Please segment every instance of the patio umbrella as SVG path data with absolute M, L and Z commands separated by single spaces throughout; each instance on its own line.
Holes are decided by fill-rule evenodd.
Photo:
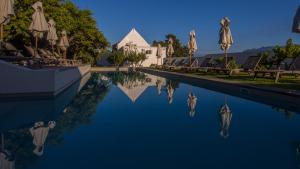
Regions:
M 36 3 L 32 5 L 32 7 L 35 11 L 32 16 L 32 21 L 30 25 L 29 29 L 32 33 L 35 38 L 35 56 L 37 55 L 38 43 L 38 39 L 43 37 L 43 33 L 47 32 L 48 30 L 48 24 L 45 18 L 44 13 L 42 2 L 38 1 Z
M 157 65 L 160 63 L 158 63 L 160 58 L 162 58 L 162 49 L 161 44 L 158 44 L 157 51 Z
M 292 31 L 295 33 L 300 33 L 300 5 L 299 7 L 294 18 L 293 26 Z
M 228 17 L 226 17 L 222 19 L 220 23 L 221 25 L 221 27 L 219 35 L 219 43 L 221 48 L 225 53 L 225 64 L 227 68 L 227 53 L 229 49 L 232 45 L 233 43 L 233 39 L 230 28 L 229 25 L 230 27 L 230 22 L 231 22 Z
M 189 108 L 189 113 L 190 117 L 193 117 L 191 118 L 195 117 L 196 111 L 195 111 L 197 103 L 197 97 L 192 93 L 190 93 L 188 97 L 187 103 Z
M 173 39 L 171 38 L 169 38 L 168 42 L 167 55 L 170 59 L 174 53 L 173 43 Z
M 4 25 L 6 25 L 10 20 L 11 16 L 15 15 L 14 14 L 14 10 L 13 8 L 14 4 L 14 0 L 0 0 L 0 27 L 1 25 L 0 32 L 0 42 L 2 43 L 4 36 L 3 38 L 4 34 L 3 36 L 4 32 L 4 29 L 3 31 Z M 1 46 L 3 45 L 1 44 L 0 44 Z
M 221 128 L 220 135 L 224 138 L 228 138 L 229 134 L 229 128 L 231 123 L 232 117 L 232 113 L 228 105 L 226 104 L 222 106 L 219 113 L 220 117 Z
M 56 24 L 54 20 L 52 19 L 50 19 L 48 23 L 48 26 L 49 30 L 47 35 L 47 39 L 52 48 L 52 51 L 54 55 L 54 45 L 56 45 L 56 42 L 58 39 L 55 26 L 56 26 Z
M 68 46 L 69 48 L 69 43 L 67 35 L 67 33 L 64 29 L 61 33 L 61 36 L 60 41 L 58 45 L 61 51 L 62 49 L 63 53 L 63 57 L 66 58 L 67 50 Z
M 37 147 L 32 152 L 38 156 L 42 156 L 43 154 L 44 149 L 44 145 L 48 135 L 50 129 L 53 129 L 55 126 L 56 125 L 54 121 L 50 121 L 48 124 L 48 126 L 45 126 L 43 122 L 39 122 L 35 123 L 34 127 L 30 128 L 30 132 L 33 138 L 33 144 Z
M 193 29 L 193 31 L 191 31 L 189 37 L 190 35 L 188 45 L 189 50 L 189 54 L 190 58 L 189 57 L 190 61 L 189 59 L 190 63 L 190 67 L 192 64 L 192 58 L 197 50 L 198 50 L 196 39 L 196 33 Z
M 173 102 L 173 100 L 174 90 L 171 84 L 169 84 L 167 88 L 168 96 L 169 105 L 170 104 L 174 103 Z

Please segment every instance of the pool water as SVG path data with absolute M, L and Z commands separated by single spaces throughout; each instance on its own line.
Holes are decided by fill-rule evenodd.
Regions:
M 106 74 L 92 74 L 89 80 L 81 90 L 76 90 L 79 85 L 75 85 L 74 89 L 63 94 L 57 98 L 37 100 L 18 100 L 2 101 L 0 105 L 5 111 L 0 114 L 0 129 L 3 143 L 0 161 L 5 169 L 12 167 L 19 169 L 97 169 L 101 168 L 108 169 L 187 169 L 204 168 L 217 169 L 221 168 L 236 169 L 264 169 L 268 168 L 277 169 L 291 169 L 300 167 L 300 113 L 260 103 L 254 100 L 248 100 L 230 95 L 143 73 L 108 73 Z M 193 94 L 197 98 L 194 110 L 189 107 L 188 100 L 189 94 Z M 219 112 L 228 105 L 227 110 Z M 46 110 L 48 110 L 47 114 L 40 115 Z M 22 105 L 22 110 L 17 109 Z M 8 114 L 14 114 L 13 118 Z

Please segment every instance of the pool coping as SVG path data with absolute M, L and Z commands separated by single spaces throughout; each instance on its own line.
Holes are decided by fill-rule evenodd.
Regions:
M 197 82 L 197 80 L 205 81 L 209 82 L 213 82 L 217 84 L 222 85 L 225 87 L 238 87 L 243 88 L 252 89 L 260 91 L 269 92 L 284 95 L 292 97 L 300 97 L 300 91 L 296 91 L 292 90 L 282 89 L 270 87 L 260 87 L 248 84 L 243 84 L 236 82 L 231 82 L 219 79 L 215 79 L 209 78 L 202 76 L 200 76 L 188 74 L 173 72 L 159 70 L 148 68 L 139 68 L 139 70 L 145 73 L 148 73 L 161 76 L 178 78 L 183 79 L 190 82 Z

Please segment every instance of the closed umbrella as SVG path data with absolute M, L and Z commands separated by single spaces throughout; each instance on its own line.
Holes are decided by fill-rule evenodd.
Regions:
M 233 39 L 231 31 L 229 25 L 230 27 L 230 22 L 231 22 L 228 17 L 226 17 L 222 19 L 220 23 L 221 25 L 221 27 L 219 35 L 219 43 L 221 48 L 225 53 L 225 64 L 227 68 L 227 53 L 229 49 L 233 44 Z
M 67 50 L 68 46 L 69 48 L 69 43 L 67 35 L 67 33 L 64 29 L 61 33 L 61 36 L 60 41 L 58 45 L 61 51 L 62 49 L 63 53 L 63 57 L 66 58 Z
M 55 126 L 56 125 L 54 121 L 50 121 L 48 124 L 48 126 L 45 126 L 43 122 L 39 122 L 35 123 L 34 127 L 30 128 L 30 132 L 33 138 L 33 144 L 37 147 L 32 152 L 38 156 L 42 156 L 44 151 L 44 145 L 48 135 L 50 129 L 53 129 Z
M 174 53 L 173 43 L 173 39 L 171 38 L 169 38 L 168 42 L 167 55 L 170 59 L 172 57 Z
M 38 38 L 42 38 L 43 37 L 43 33 L 48 32 L 48 24 L 45 18 L 44 13 L 42 2 L 38 1 L 36 3 L 32 5 L 32 7 L 35 11 L 32 16 L 32 21 L 30 25 L 29 29 L 32 33 L 35 38 L 35 55 L 36 57 L 38 46 Z
M 158 44 L 157 51 L 157 66 L 159 63 L 158 64 L 159 60 L 160 59 L 162 58 L 162 53 L 163 55 L 161 44 Z
M 293 26 L 292 31 L 296 33 L 300 33 L 300 5 L 299 7 L 294 18 Z
M 196 33 L 193 29 L 193 31 L 191 31 L 189 37 L 190 35 L 189 39 L 188 48 L 189 48 L 190 66 L 192 65 L 192 58 L 197 50 L 198 50 L 196 39 Z
M 54 45 L 56 45 L 56 42 L 58 39 L 55 26 L 56 26 L 56 24 L 54 20 L 52 19 L 50 19 L 48 23 L 48 26 L 49 30 L 47 35 L 47 39 L 52 48 L 52 51 L 54 55 Z
M 11 16 L 15 15 L 14 14 L 14 10 L 13 8 L 14 4 L 14 0 L 0 0 L 0 24 L 1 28 L 0 33 L 0 38 L 2 44 L 2 42 L 4 37 L 3 36 L 4 32 L 3 28 L 5 24 L 6 25 L 10 20 Z

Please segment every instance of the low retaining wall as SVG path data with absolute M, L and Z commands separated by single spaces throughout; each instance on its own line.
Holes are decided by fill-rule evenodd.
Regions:
M 116 71 L 116 68 L 114 67 L 92 67 L 91 70 L 93 72 L 112 72 Z M 126 72 L 130 69 L 127 67 L 121 67 L 120 66 L 119 71 Z
M 185 83 L 215 91 L 224 93 L 242 98 L 269 105 L 300 113 L 300 97 L 299 93 L 295 92 L 295 93 L 283 90 L 272 89 L 256 87 L 256 86 L 242 84 L 226 82 L 217 80 L 208 79 L 204 77 L 195 76 L 178 73 L 162 71 L 144 68 L 140 68 L 139 70 L 146 73 L 163 77 L 173 80 Z
M 0 87 L 0 97 L 13 97 L 21 95 L 23 96 L 26 95 L 45 95 L 54 96 L 58 94 L 70 86 L 81 78 L 90 71 L 90 65 L 84 65 L 75 67 L 57 68 L 51 68 L 36 70 L 29 69 L 15 65 L 2 61 L 0 61 L 0 80 L 1 78 Z

